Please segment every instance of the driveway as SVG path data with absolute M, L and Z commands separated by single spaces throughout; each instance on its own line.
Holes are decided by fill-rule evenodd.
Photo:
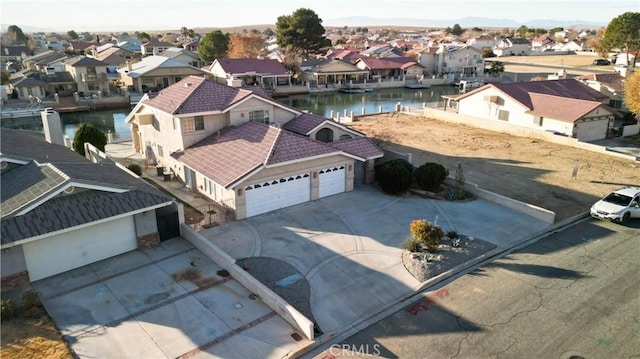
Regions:
M 43 304 L 78 357 L 120 358 L 237 357 L 250 358 L 281 357 L 291 352 L 300 344 L 291 335 L 296 331 L 274 312 L 184 239 L 176 238 L 144 251 L 137 250 L 36 282 L 32 285 L 40 293 Z
M 388 196 L 368 186 L 358 186 L 354 191 L 329 197 L 200 231 L 202 235 L 237 259 L 252 257 L 268 257 L 282 260 L 293 266 L 309 283 L 311 289 L 310 304 L 314 319 L 324 333 L 336 332 L 372 315 L 393 303 L 410 295 L 421 285 L 402 265 L 402 244 L 408 235 L 409 222 L 417 218 L 423 218 L 441 225 L 446 231 L 451 230 L 493 243 L 500 247 L 508 247 L 529 238 L 546 227 L 546 223 L 490 202 L 478 199 L 470 202 L 450 202 L 411 197 L 398 197 Z

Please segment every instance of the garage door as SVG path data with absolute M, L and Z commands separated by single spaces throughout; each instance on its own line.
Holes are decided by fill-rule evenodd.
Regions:
M 608 127 L 608 121 L 604 121 L 596 121 L 582 122 L 578 124 L 577 133 L 577 138 L 581 141 L 590 141 L 602 139 L 606 138 L 607 131 Z
M 325 169 L 320 171 L 319 172 L 319 196 L 320 198 L 344 192 L 346 179 L 345 178 L 345 165 Z
M 255 184 L 245 187 L 246 199 L 247 217 L 253 216 L 289 206 L 306 202 L 310 200 L 310 178 L 309 174 L 300 174 L 298 175 L 290 176 L 276 179 Z
M 134 222 L 132 216 L 123 218 L 64 233 L 28 243 L 23 246 L 27 267 L 31 281 L 38 280 L 120 254 L 137 248 Z

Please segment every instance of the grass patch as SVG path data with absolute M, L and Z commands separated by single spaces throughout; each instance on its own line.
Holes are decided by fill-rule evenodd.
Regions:
M 30 291 L 23 294 L 21 305 L 13 310 L 7 310 L 9 303 L 14 304 L 9 300 L 3 300 L 3 315 L 0 324 L 0 358 L 45 358 L 62 359 L 73 358 L 70 349 L 52 320 L 41 305 L 38 294 Z

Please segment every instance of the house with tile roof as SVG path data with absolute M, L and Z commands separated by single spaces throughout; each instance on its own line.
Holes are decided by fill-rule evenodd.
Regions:
M 279 61 L 272 59 L 242 58 L 228 59 L 230 58 L 215 59 L 207 69 L 218 82 L 232 86 L 234 82 L 240 81 L 247 85 L 258 85 L 269 90 L 273 90 L 280 86 L 291 86 L 291 74 Z
M 359 69 L 369 71 L 369 78 L 374 79 L 396 78 L 400 80 L 414 79 L 421 78 L 424 72 L 424 67 L 413 59 L 405 57 L 396 57 L 378 58 L 362 57 L 355 62 L 355 66 Z
M 531 43 L 527 39 L 523 38 L 506 37 L 498 41 L 494 47 L 493 46 L 493 51 L 496 56 L 515 56 L 528 55 L 531 50 Z
M 363 181 L 372 181 L 373 161 L 384 153 L 372 142 L 360 133 L 328 119 L 303 112 L 273 100 L 262 87 L 232 87 L 199 77 L 191 76 L 157 93 L 145 95 L 125 120 L 131 128 L 134 150 L 145 155 L 149 164 L 157 164 L 193 190 L 223 205 L 233 211 L 237 220 L 331 195 L 352 190 L 356 178 Z
M 184 48 L 176 47 L 170 47 L 160 55 L 183 63 L 188 64 L 197 68 L 201 68 L 204 65 L 200 59 L 199 55 L 195 52 Z
M 97 59 L 85 56 L 77 56 L 72 58 L 62 60 L 65 66 L 65 70 L 71 74 L 76 81 L 77 87 L 77 92 L 82 96 L 97 95 L 100 93 L 105 94 L 109 94 L 109 84 L 107 76 L 107 64 Z
M 147 247 L 163 240 L 179 236 L 179 218 L 177 205 L 168 197 L 131 172 L 122 169 L 112 162 L 105 160 L 95 163 L 61 145 L 47 142 L 41 133 L 3 128 L 1 145 L 0 162 L 2 187 L 0 191 L 1 245 L 0 259 L 3 292 L 22 284 L 41 279 L 138 248 Z
M 364 83 L 369 76 L 369 71 L 361 69 L 348 62 L 335 59 L 312 59 L 302 63 L 301 68 L 301 73 L 299 79 L 320 87 L 332 85 L 341 86 L 347 84 L 357 84 Z
M 605 95 L 574 79 L 555 80 L 494 84 L 490 84 L 461 95 L 444 97 L 457 102 L 457 113 L 478 118 L 478 120 L 503 121 L 516 125 L 537 129 L 575 138 L 581 141 L 590 141 L 608 138 L 618 113 L 608 105 L 609 98 Z
M 143 92 L 156 91 L 167 87 L 191 75 L 195 75 L 204 77 L 208 75 L 208 72 L 185 63 L 162 56 L 146 56 L 141 61 L 133 63 L 130 61 L 124 66 L 118 69 L 124 87 L 130 91 Z
M 143 56 L 161 55 L 168 49 L 175 46 L 174 44 L 156 39 L 152 39 L 145 43 L 140 46 L 141 52 Z
M 476 49 L 481 51 L 485 48 L 487 48 L 492 49 L 496 42 L 496 40 L 494 36 L 486 35 L 480 35 L 467 40 L 466 44 Z
M 625 78 L 618 73 L 602 73 L 598 74 L 595 73 L 591 74 L 579 76 L 574 79 L 579 81 L 608 97 L 609 100 L 608 105 L 614 109 L 624 111 L 628 111 L 624 103 L 624 84 Z

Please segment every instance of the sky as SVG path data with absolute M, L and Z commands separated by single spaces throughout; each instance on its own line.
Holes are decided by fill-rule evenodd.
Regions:
M 0 4 L 0 23 L 5 26 L 13 25 L 34 27 L 59 31 L 73 30 L 77 32 L 110 30 L 117 31 L 139 31 L 206 27 L 228 27 L 264 24 L 275 24 L 278 16 L 291 14 L 298 8 L 308 8 L 314 10 L 325 26 L 366 25 L 358 24 L 337 23 L 330 20 L 356 16 L 362 16 L 378 18 L 445 19 L 458 19 L 470 16 L 515 20 L 523 23 L 530 20 L 544 19 L 555 20 L 579 20 L 606 24 L 615 17 L 627 11 L 640 12 L 640 0 L 562 0 L 558 1 L 494 0 L 439 0 L 318 0 L 312 1 L 290 0 L 156 0 L 58 0 L 54 1 L 2 0 Z

